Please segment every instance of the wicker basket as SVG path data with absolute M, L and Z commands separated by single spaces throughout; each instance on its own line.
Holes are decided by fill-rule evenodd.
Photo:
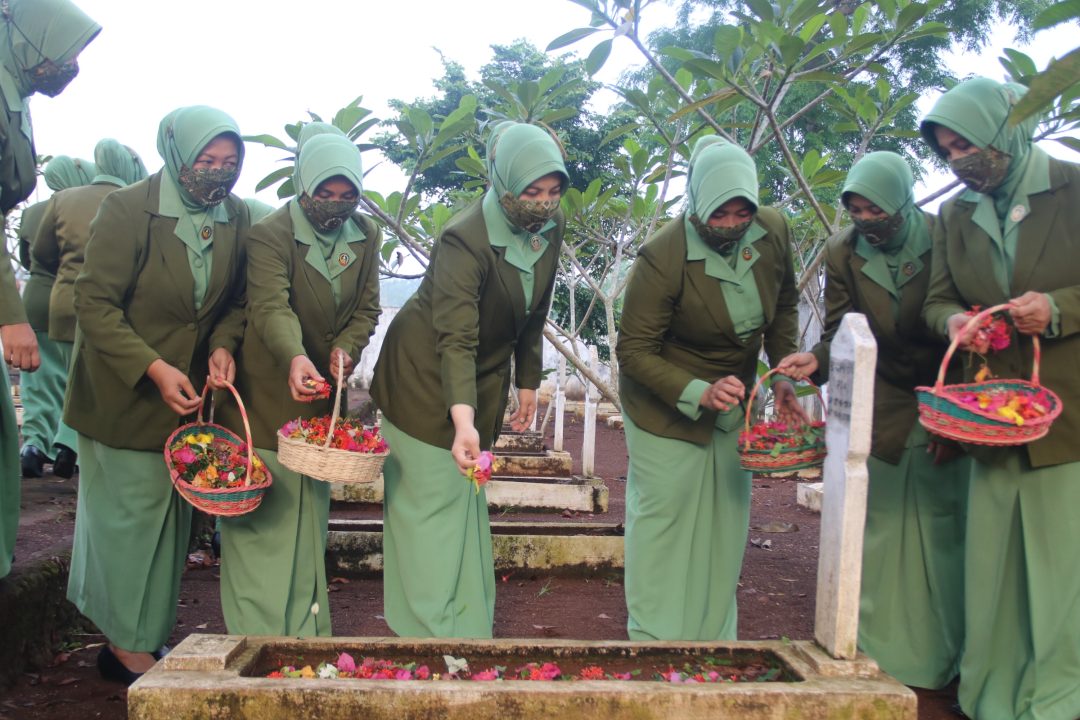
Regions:
M 266 476 L 265 482 L 256 484 L 251 482 L 251 472 L 255 456 L 253 449 L 249 422 L 244 405 L 236 389 L 231 384 L 225 383 L 238 404 L 245 429 L 247 443 L 227 428 L 213 423 L 213 396 L 211 395 L 208 422 L 203 422 L 203 411 L 209 391 L 209 383 L 204 387 L 196 422 L 185 424 L 171 434 L 165 444 L 164 455 L 171 479 L 179 494 L 196 508 L 211 515 L 231 517 L 246 514 L 259 506 L 264 494 L 273 482 L 268 468 L 264 465 Z M 239 448 L 247 446 L 247 472 L 245 485 L 233 488 L 210 489 L 197 487 L 184 480 L 175 469 L 172 461 L 170 449 L 174 441 L 189 432 L 208 433 Z
M 965 443 L 998 446 L 1012 446 L 1024 444 L 1045 436 L 1054 420 L 1062 411 L 1062 402 L 1054 392 L 1038 383 L 1041 349 L 1038 336 L 1032 335 L 1034 357 L 1031 381 L 1012 379 L 945 385 L 944 380 L 947 367 L 962 338 L 967 331 L 992 314 L 1009 308 L 1010 304 L 1001 304 L 983 310 L 970 318 L 961 332 L 957 333 L 943 358 L 935 385 L 931 387 L 921 386 L 916 388 L 920 423 L 931 433 Z M 1030 396 L 1044 394 L 1050 406 L 1044 416 L 1024 420 L 1023 425 L 1018 425 L 1010 419 L 989 411 L 970 407 L 958 401 L 960 396 L 994 390 L 1013 391 Z
M 379 476 L 388 452 L 378 453 L 365 453 L 338 449 L 329 447 L 340 413 L 343 361 L 339 355 L 339 374 L 329 431 L 324 445 L 313 445 L 302 439 L 290 438 L 278 431 L 278 461 L 291 470 L 320 481 L 350 484 L 365 484 L 374 482 Z
M 742 469 L 767 473 L 791 471 L 820 466 L 826 457 L 826 450 L 823 431 L 821 437 L 812 444 L 782 450 L 774 454 L 774 448 L 767 449 L 751 448 L 748 440 L 740 446 L 740 461 Z M 750 419 L 754 400 L 765 379 L 778 372 L 774 369 L 761 376 L 753 388 L 747 407 L 744 428 L 744 432 L 748 434 L 750 430 Z M 819 403 L 822 401 L 819 389 L 807 380 L 810 385 L 814 387 Z

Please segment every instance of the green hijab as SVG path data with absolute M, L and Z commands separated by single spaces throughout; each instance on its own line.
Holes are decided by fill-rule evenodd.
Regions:
M 339 128 L 331 124 L 319 121 L 305 123 L 301 128 L 297 140 L 297 153 L 299 154 L 304 144 L 310 139 L 317 136 L 325 134 L 336 135 L 347 138 L 347 135 Z
M 490 185 L 483 199 L 482 209 L 490 245 L 506 248 L 505 259 L 523 273 L 530 273 L 533 266 L 546 249 L 548 242 L 541 234 L 555 226 L 555 219 L 549 220 L 535 235 L 511 223 L 499 200 L 508 193 L 517 199 L 534 181 L 556 172 L 561 176 L 563 190 L 567 187 L 569 180 L 561 148 L 547 131 L 535 125 L 506 121 L 495 126 L 489 136 L 486 149 L 486 167 Z M 527 301 L 532 299 L 526 287 Z
M 759 204 L 757 169 L 750 155 L 741 147 L 716 136 L 707 136 L 696 143 L 690 159 L 687 184 L 688 210 L 703 222 L 707 222 L 712 213 L 726 202 L 736 198 L 744 198 L 757 208 Z
M 58 191 L 90 184 L 97 173 L 94 163 L 84 160 L 70 157 L 66 155 L 57 155 L 50 160 L 45 169 L 43 175 L 47 186 L 54 191 Z
M 105 138 L 98 142 L 94 152 L 95 162 L 98 172 L 93 181 L 98 182 L 106 182 L 123 187 L 141 180 L 147 176 L 147 170 L 140 157 L 134 150 L 111 138 Z
M 221 134 L 230 134 L 236 142 L 238 150 L 238 170 L 242 167 L 245 149 L 238 126 L 232 118 L 221 110 L 206 106 L 190 106 L 177 109 L 168 114 L 160 123 L 157 139 L 157 148 L 165 164 L 165 172 L 179 192 L 185 206 L 194 211 L 203 212 L 206 208 L 198 203 L 179 185 L 179 174 L 184 167 L 190 168 L 205 146 Z
M 981 149 L 991 146 L 1011 156 L 1008 171 L 1002 184 L 991 192 L 1000 218 L 1007 211 L 1013 194 L 1024 175 L 1039 117 L 1034 115 L 1013 128 L 1007 122 L 1011 109 L 1028 90 L 1017 83 L 1003 84 L 988 78 L 978 77 L 958 84 L 941 96 L 920 124 L 920 131 L 925 141 L 940 156 L 944 156 L 934 134 L 934 127 L 940 125 L 953 131 Z
M 4 93 L 10 104 L 9 90 L 16 90 L 21 97 L 28 97 L 33 91 L 30 70 L 46 60 L 61 65 L 75 58 L 94 38 L 102 28 L 68 0 L 7 0 L 7 12 L 2 15 L 3 26 L 0 30 L 0 62 L 7 74 Z
M 893 254 L 901 248 L 914 242 L 929 239 L 929 233 L 921 212 L 916 205 L 914 191 L 914 175 L 908 163 L 897 153 L 886 151 L 868 153 L 850 169 L 842 190 L 842 197 L 846 206 L 849 194 L 853 193 L 864 197 L 891 216 L 899 214 L 903 217 L 902 225 L 896 235 L 880 249 Z
M 305 139 L 297 159 L 293 180 L 299 195 L 305 194 L 312 198 L 320 184 L 335 177 L 342 177 L 362 193 L 363 171 L 359 148 L 343 134 L 321 133 Z M 317 230 L 308 220 L 300 206 L 298 196 L 288 202 L 295 240 L 309 246 L 305 261 L 330 283 L 335 302 L 340 302 L 342 290 L 340 276 L 358 257 L 348 244 L 365 240 L 365 233 L 357 223 L 348 220 L 335 229 L 327 232 Z

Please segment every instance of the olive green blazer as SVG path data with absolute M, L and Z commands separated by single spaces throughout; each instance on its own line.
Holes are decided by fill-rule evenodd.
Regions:
M 57 341 L 74 342 L 76 321 L 74 307 L 74 284 L 83 263 L 85 251 L 90 235 L 90 225 L 105 197 L 117 189 L 117 185 L 104 182 L 57 191 L 48 200 L 39 226 L 31 246 L 31 254 L 34 264 L 55 277 L 50 297 L 48 329 L 50 338 Z
M 551 301 L 565 222 L 561 212 L 555 217 L 556 225 L 542 234 L 550 244 L 534 265 L 535 283 L 528 311 L 518 270 L 504 259 L 504 249 L 490 245 L 480 199 L 447 222 L 433 249 L 431 259 L 418 291 L 408 300 L 390 323 L 374 373 L 371 396 L 388 419 L 409 435 L 434 446 L 450 449 L 455 433 L 448 411 L 453 404 L 468 404 L 476 409 L 475 422 L 482 448 L 489 449 L 501 430 L 509 390 L 511 357 L 517 388 L 538 389 L 542 370 L 542 332 Z
M 893 310 L 893 300 L 888 291 L 861 272 L 867 261 L 853 250 L 858 234 L 850 226 L 827 240 L 825 250 L 826 283 L 825 288 L 825 318 L 822 339 L 812 350 L 820 365 L 814 379 L 818 384 L 827 382 L 830 345 L 845 314 L 855 312 L 864 314 L 877 343 L 877 354 L 871 451 L 874 456 L 893 464 L 900 462 L 909 433 L 917 420 L 917 402 L 913 387 L 933 384 L 947 346 L 940 335 L 931 331 L 922 318 L 922 308 L 929 284 L 932 249 L 928 249 L 915 261 L 900 269 L 908 278 L 899 288 L 900 300 L 898 317 Z M 924 214 L 932 230 L 935 216 Z
M 0 326 L 27 323 L 27 316 L 19 292 L 12 265 L 12 259 L 6 242 L 0 244 Z
M 944 203 L 934 235 L 933 268 L 924 314 L 929 326 L 944 334 L 948 317 L 976 305 L 988 307 L 1033 290 L 1051 295 L 1060 311 L 1060 335 L 1052 339 L 1042 338 L 1041 383 L 1060 395 L 1064 408 L 1045 438 L 1021 447 L 1035 468 L 1080 460 L 1080 273 L 1080 165 L 1049 158 L 1050 190 L 1030 196 L 1030 215 L 1021 223 L 1010 291 L 1007 295 L 996 283 L 989 252 L 993 240 L 971 219 L 976 205 L 957 196 Z M 1027 336 L 1015 337 L 1009 348 L 987 355 L 993 375 L 1003 378 L 1030 377 L 1033 357 L 1032 344 Z M 994 463 L 1008 450 L 974 446 L 968 450 L 982 462 Z M 964 363 L 965 376 L 970 379 L 979 365 Z
M 249 232 L 247 262 L 247 321 L 237 358 L 236 386 L 246 406 L 256 447 L 276 449 L 276 430 L 290 419 L 330 414 L 333 398 L 304 404 L 293 400 L 288 389 L 288 376 L 292 358 L 305 354 L 330 383 L 329 355 L 334 346 L 344 349 L 356 363 L 374 330 L 379 318 L 379 254 L 382 232 L 371 218 L 356 212 L 351 220 L 363 230 L 366 238 L 349 246 L 356 257 L 341 275 L 341 297 L 336 307 L 330 283 L 305 260 L 309 246 L 295 240 L 288 204 L 253 226 Z M 242 436 L 243 426 L 232 397 L 220 397 L 221 421 Z
M 19 246 L 19 263 L 31 273 L 23 289 L 22 300 L 29 323 L 36 332 L 48 332 L 49 299 L 55 276 L 32 263 L 30 247 L 42 218 L 47 202 L 43 201 L 26 207 L 21 214 L 18 232 Z
M 12 112 L 0 93 L 0 214 L 6 216 L 14 207 L 28 198 L 33 193 L 37 181 L 34 143 L 21 131 L 22 111 Z
M 157 214 L 161 173 L 108 194 L 93 222 L 83 267 L 75 282 L 74 298 L 78 324 L 72 368 L 65 398 L 64 420 L 78 432 L 116 449 L 161 450 L 169 434 L 189 418 L 180 418 L 164 403 L 156 386 L 145 374 L 150 364 L 159 358 L 187 373 L 196 390 L 201 390 L 207 377 L 209 353 L 220 347 L 235 353 L 242 335 L 245 256 L 249 217 L 246 205 L 233 194 L 224 201 L 230 222 L 215 224 L 211 276 L 201 309 L 195 310 L 193 293 L 194 283 L 184 243 L 174 235 L 175 219 Z
M 762 207 L 753 220 L 767 232 L 752 244 L 760 255 L 752 268 L 766 323 L 743 342 L 736 333 L 723 296 L 722 281 L 705 274 L 704 261 L 687 261 L 687 243 L 682 214 L 669 222 L 645 242 L 633 265 L 625 294 L 617 347 L 620 375 L 620 397 L 624 410 L 640 428 L 657 435 L 704 444 L 711 438 L 717 413 L 706 409 L 695 422 L 676 409 L 678 401 L 686 386 L 695 378 L 710 382 L 735 374 L 746 386 L 748 395 L 756 379 L 757 358 L 763 346 L 772 365 L 798 348 L 798 293 L 794 275 L 790 232 L 785 218 L 773 208 Z

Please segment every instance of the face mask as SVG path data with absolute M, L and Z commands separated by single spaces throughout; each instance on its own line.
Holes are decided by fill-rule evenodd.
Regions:
M 29 70 L 31 92 L 38 92 L 50 97 L 57 97 L 78 74 L 79 68 L 76 60 L 73 59 L 61 65 L 57 65 L 51 60 L 45 60 Z
M 509 221 L 515 226 L 532 233 L 540 232 L 542 228 L 558 211 L 560 204 L 560 200 L 527 200 L 515 197 L 507 191 L 500 199 L 500 204 Z
M 878 219 L 872 219 L 852 218 L 853 223 L 856 228 L 867 240 L 872 247 L 882 247 L 895 237 L 903 224 L 903 217 L 899 212 L 893 215 Z
M 238 177 L 239 169 L 220 168 L 198 169 L 183 168 L 178 177 L 179 183 L 198 204 L 206 206 L 215 206 L 221 203 L 229 194 Z
M 1003 182 L 1007 174 L 1012 156 L 989 146 L 975 153 L 950 161 L 950 165 L 956 177 L 963 181 L 968 188 L 978 193 L 989 193 L 998 188 Z
M 346 200 L 324 200 L 314 199 L 305 193 L 299 196 L 298 201 L 299 205 L 307 219 L 318 232 L 331 232 L 340 227 L 356 210 L 359 204 L 359 199 L 354 201 Z
M 731 227 L 713 226 L 701 222 L 697 215 L 691 215 L 690 220 L 693 227 L 704 242 L 712 249 L 724 255 L 730 254 L 748 230 L 753 221 L 752 219 Z

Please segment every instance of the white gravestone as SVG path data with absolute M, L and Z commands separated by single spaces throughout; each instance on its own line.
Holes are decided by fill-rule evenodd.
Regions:
M 864 316 L 855 312 L 845 315 L 831 345 L 826 433 L 827 454 L 823 471 L 824 495 L 822 508 L 815 625 L 815 639 L 835 659 L 853 659 L 856 655 L 862 555 L 868 480 L 866 461 L 870 451 L 874 384 L 877 347 Z
M 555 408 L 554 437 L 553 447 L 555 451 L 563 451 L 564 422 L 565 408 L 566 364 L 566 357 L 560 354 L 558 361 L 558 366 L 555 393 Z
M 582 463 L 582 473 L 585 478 L 593 477 L 595 473 L 595 451 L 597 408 L 600 397 L 599 388 L 587 381 L 585 394 Z M 595 371 L 600 367 L 597 348 L 589 347 L 589 368 Z

